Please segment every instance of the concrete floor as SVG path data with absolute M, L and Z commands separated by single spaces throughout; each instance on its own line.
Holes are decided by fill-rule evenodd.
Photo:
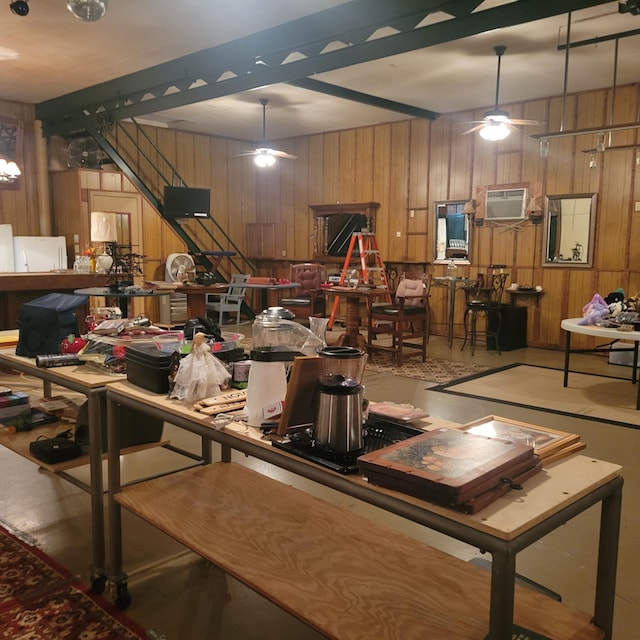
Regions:
M 283 640 L 313 640 L 322 636 L 125 511 L 124 516 L 124 562 L 133 601 L 127 613 L 154 634 L 167 640 L 252 640 L 272 638 Z M 366 395 L 370 400 L 385 400 L 414 404 L 432 415 L 463 423 L 490 413 L 579 434 L 587 445 L 586 454 L 623 465 L 625 478 L 614 632 L 615 640 L 639 640 L 640 561 L 635 539 L 640 526 L 640 474 L 637 462 L 640 434 L 639 430 L 429 391 L 427 382 L 370 372 L 365 375 Z M 74 572 L 87 579 L 91 553 L 89 497 L 85 492 L 4 449 L 0 449 L 3 489 L 0 495 L 0 518 L 5 526 L 15 529 Z M 563 601 L 585 611 L 592 611 L 600 508 L 594 507 L 518 555 L 517 572 L 562 595 Z M 478 550 L 303 479 L 290 475 L 265 463 L 239 456 L 235 459 L 266 474 L 309 491 L 360 514 L 467 560 L 481 555 Z M 515 362 L 561 367 L 563 353 L 536 349 L 522 349 L 501 354 L 478 348 L 473 359 L 468 349 L 461 353 L 459 340 L 450 350 L 444 338 L 432 337 L 428 349 L 430 356 L 500 366 Z M 572 357 L 572 369 L 628 378 L 628 368 L 608 364 L 605 357 L 579 355 Z M 127 471 L 134 476 L 141 468 L 165 468 L 176 463 L 165 450 L 144 453 L 125 462 Z M 198 441 L 190 435 L 166 426 L 164 435 L 175 443 L 198 451 Z M 18 384 L 15 376 L 0 377 L 0 385 Z M 78 471 L 79 478 L 88 476 L 86 468 Z M 248 326 L 238 327 L 245 334 Z

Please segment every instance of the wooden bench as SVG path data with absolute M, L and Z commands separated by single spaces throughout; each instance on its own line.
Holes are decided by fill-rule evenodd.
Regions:
M 234 463 L 215 463 L 125 487 L 116 496 L 116 501 L 329 638 L 345 640 L 483 640 L 489 627 L 489 575 L 486 571 L 313 496 Z M 590 623 L 588 615 L 574 610 L 534 590 L 516 585 L 515 623 L 555 640 L 602 639 L 604 634 Z

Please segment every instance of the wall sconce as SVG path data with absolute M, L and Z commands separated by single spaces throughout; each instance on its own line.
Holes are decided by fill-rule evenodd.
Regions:
M 469 200 L 464 206 L 462 213 L 472 218 L 475 216 L 476 207 L 475 206 L 475 201 L 473 200 Z
M 13 183 L 18 179 L 21 174 L 20 169 L 14 161 L 8 161 L 3 158 L 0 158 L 0 183 L 9 184 Z
M 529 201 L 527 208 L 528 215 L 531 222 L 535 225 L 541 224 L 543 217 L 543 211 L 541 207 L 537 204 L 537 199 L 532 197 Z
M 549 154 L 549 140 L 545 138 L 544 138 L 540 140 L 539 147 L 539 156 L 542 158 L 547 158 Z

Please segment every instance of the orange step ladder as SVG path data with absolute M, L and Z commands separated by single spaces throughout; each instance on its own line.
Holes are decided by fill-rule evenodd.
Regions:
M 391 298 L 386 270 L 385 266 L 381 258 L 377 238 L 373 232 L 353 232 L 339 279 L 338 286 L 352 285 L 355 270 L 351 264 L 353 253 L 357 245 L 360 263 L 360 273 L 357 284 L 361 285 L 380 286 L 386 291 L 385 300 L 391 304 Z M 328 324 L 328 329 L 333 326 L 340 303 L 340 296 L 335 295 Z

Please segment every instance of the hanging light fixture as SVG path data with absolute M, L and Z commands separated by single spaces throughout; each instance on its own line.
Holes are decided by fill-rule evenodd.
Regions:
M 0 183 L 12 183 L 16 181 L 21 174 L 20 169 L 14 161 L 8 161 L 3 158 L 0 158 Z
M 87 22 L 93 22 L 102 18 L 106 12 L 108 4 L 108 0 L 67 0 L 67 8 L 74 16 L 80 20 Z
M 540 140 L 539 147 L 539 154 L 541 158 L 547 158 L 549 154 L 549 140 L 545 138 L 544 138 Z
M 487 122 L 483 128 L 479 132 L 480 137 L 488 141 L 497 141 L 502 140 L 509 136 L 510 131 L 507 125 L 508 117 L 503 116 L 504 120 L 498 120 L 499 116 L 493 116 L 493 121 Z

